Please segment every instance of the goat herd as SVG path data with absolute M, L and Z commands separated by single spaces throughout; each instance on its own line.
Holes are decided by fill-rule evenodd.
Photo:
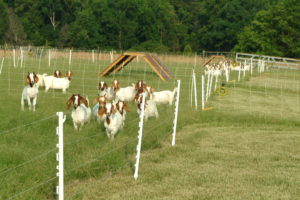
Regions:
M 151 86 L 145 84 L 144 80 L 140 80 L 127 87 L 121 88 L 119 80 L 114 80 L 110 87 L 105 81 L 100 81 L 98 87 L 98 95 L 93 102 L 94 105 L 92 109 L 91 109 L 88 97 L 84 97 L 79 94 L 73 94 L 67 102 L 67 109 L 70 109 L 73 104 L 73 109 L 71 115 L 75 130 L 81 130 L 81 128 L 93 118 L 99 123 L 103 122 L 106 129 L 106 133 L 109 138 L 113 139 L 119 130 L 123 128 L 125 121 L 126 112 L 129 111 L 127 103 L 130 102 L 135 102 L 137 105 L 137 113 L 140 114 L 143 101 L 143 94 L 145 94 L 144 118 L 147 122 L 148 117 L 154 117 L 158 118 L 159 116 L 157 108 L 157 104 L 167 104 L 172 105 L 177 88 L 176 87 L 173 91 L 167 90 L 156 92 L 154 90 Z M 38 91 L 40 87 L 45 87 L 45 93 L 51 88 L 54 89 L 61 89 L 64 94 L 69 87 L 73 73 L 69 71 L 66 73 L 66 77 L 62 77 L 62 73 L 58 70 L 55 70 L 53 75 L 49 76 L 46 74 L 42 74 L 28 73 L 26 79 L 27 84 L 23 90 L 21 100 L 21 109 L 24 110 L 24 101 L 28 101 L 29 110 L 35 111 L 35 107 L 37 99 Z

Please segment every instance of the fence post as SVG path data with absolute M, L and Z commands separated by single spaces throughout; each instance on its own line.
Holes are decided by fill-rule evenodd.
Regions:
M 138 136 L 138 140 L 137 151 L 136 160 L 134 176 L 135 180 L 137 180 L 138 176 L 139 165 L 140 159 L 141 147 L 142 143 L 143 127 L 144 116 L 145 100 L 145 93 L 143 93 L 141 109 L 140 116 L 139 127 Z
M 20 68 L 22 68 L 23 64 L 24 57 L 23 50 L 21 47 L 20 52 Z
M 172 141 L 172 146 L 175 146 L 176 134 L 177 126 L 178 114 L 179 104 L 180 92 L 181 80 L 177 80 L 178 84 L 177 89 L 177 94 L 175 106 L 175 111 L 174 115 L 175 113 L 174 124 L 173 128 Z
M 16 67 L 16 58 L 15 60 L 16 56 L 16 52 L 14 48 L 13 51 L 13 65 L 15 69 Z
M 253 57 L 251 57 L 251 61 L 250 65 L 251 71 L 251 76 L 253 72 Z
M 0 73 L 1 75 L 2 71 L 2 70 L 4 62 L 5 57 L 3 57 L 1 62 Z
M 72 54 L 72 50 L 70 50 L 69 55 L 69 67 L 71 64 Z M 69 68 L 69 70 L 70 70 L 70 69 Z
M 64 161 L 63 136 L 63 125 L 66 119 L 66 116 L 62 114 L 64 113 L 62 112 L 57 112 L 58 120 L 58 126 L 56 130 L 58 137 L 58 142 L 57 147 L 59 151 L 56 155 L 56 160 L 57 158 L 58 164 L 57 168 L 58 172 L 57 175 L 59 179 L 59 183 L 56 189 L 56 194 L 58 195 L 58 199 L 61 200 L 65 199 L 64 198 Z
M 207 87 L 206 90 L 206 101 L 208 101 L 209 90 L 210 80 L 211 72 L 209 72 L 208 75 L 206 87 Z
M 238 83 L 240 81 L 241 69 L 241 64 L 240 66 L 238 76 Z
M 48 53 L 48 67 L 50 67 L 51 63 L 51 50 L 49 48 Z
M 93 51 L 92 49 L 92 61 L 94 64 L 95 60 L 94 49 Z
M 202 75 L 202 111 L 204 111 L 205 105 L 205 85 L 204 87 L 205 81 L 205 77 L 206 76 Z
M 194 91 L 195 105 L 196 110 L 198 110 L 197 94 L 196 81 L 196 76 L 193 68 L 193 83 Z

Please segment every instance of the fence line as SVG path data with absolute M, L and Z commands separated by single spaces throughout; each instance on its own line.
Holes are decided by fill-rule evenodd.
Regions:
M 12 196 L 7 199 L 8 200 L 14 199 L 22 194 L 26 193 L 27 192 L 32 191 L 32 190 L 37 188 L 50 182 L 51 182 L 57 178 L 56 176 L 54 177 L 53 177 L 41 183 L 35 185 L 31 187 L 16 194 Z
M 28 126 L 34 124 L 36 124 L 42 121 L 45 121 L 54 117 L 55 117 L 55 115 L 51 115 L 51 116 L 37 121 L 33 122 L 23 125 L 17 127 L 7 130 L 0 132 L 0 135 L 2 135 L 6 133 L 10 132 L 14 130 Z
M 35 157 L 20 164 L 19 164 L 16 166 L 10 168 L 6 168 L 5 170 L 0 171 L 0 175 L 1 175 L 13 170 L 26 165 L 27 164 L 39 159 L 49 154 L 50 153 L 55 151 L 57 149 L 55 148 L 52 149 L 48 151 L 38 155 L 39 156 L 35 156 Z

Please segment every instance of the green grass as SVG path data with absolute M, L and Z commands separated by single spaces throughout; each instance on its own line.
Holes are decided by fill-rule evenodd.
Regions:
M 242 82 L 228 83 L 229 95 L 222 97 L 213 94 L 206 106 L 214 106 L 213 110 L 203 112 L 192 110 L 190 103 L 191 65 L 180 62 L 164 61 L 176 78 L 182 81 L 179 113 L 177 147 L 170 147 L 174 107 L 158 106 L 160 119 L 151 119 L 145 123 L 144 130 L 140 176 L 138 182 L 132 179 L 137 141 L 138 119 L 135 105 L 130 103 L 130 111 L 126 118 L 125 127 L 113 142 L 106 137 L 104 127 L 92 121 L 79 132 L 74 131 L 69 111 L 65 110 L 66 102 L 73 92 L 88 95 L 90 102 L 96 97 L 98 79 L 97 74 L 110 62 L 105 60 L 93 63 L 89 60 L 73 59 L 71 69 L 75 74 L 67 94 L 52 90 L 46 93 L 41 89 L 38 98 L 37 112 L 20 111 L 20 95 L 25 84 L 25 76 L 28 71 L 51 74 L 56 69 L 61 69 L 64 73 L 69 67 L 67 58 L 52 59 L 52 66 L 48 67 L 47 57 L 43 57 L 40 64 L 37 58 L 26 58 L 24 68 L 13 68 L 11 59 L 6 58 L 0 80 L 1 89 L 0 110 L 1 121 L 0 126 L 0 199 L 6 199 L 55 176 L 55 158 L 57 138 L 55 131 L 57 124 L 56 111 L 64 111 L 68 116 L 64 127 L 65 149 L 65 185 L 66 199 L 277 199 L 295 199 L 299 196 L 299 177 L 296 172 L 299 168 L 299 140 L 298 136 L 300 124 L 299 111 L 298 82 L 300 75 L 294 71 L 272 70 L 260 75 L 255 72 L 251 79 L 247 76 Z M 144 62 L 132 62 L 123 72 L 101 79 L 109 83 L 114 79 L 120 80 L 122 86 L 130 85 L 140 79 L 153 86 L 157 91 L 176 87 L 176 81 L 162 82 Z M 15 198 L 19 199 L 55 199 L 55 187 L 58 183 L 56 179 Z M 200 101 L 200 78 L 201 70 L 196 68 L 198 95 Z M 231 73 L 231 79 L 237 80 L 237 73 Z M 43 155 L 37 159 L 21 165 L 41 154 Z M 24 126 L 33 122 L 37 123 Z

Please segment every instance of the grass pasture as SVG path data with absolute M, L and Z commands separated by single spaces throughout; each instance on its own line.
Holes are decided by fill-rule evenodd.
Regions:
M 138 117 L 134 103 L 129 105 L 131 110 L 126 117 L 125 126 L 113 142 L 107 139 L 103 125 L 99 126 L 96 122 L 92 121 L 79 132 L 74 131 L 70 115 L 70 111 L 66 111 L 66 102 L 73 92 L 89 96 L 90 103 L 97 95 L 98 73 L 111 62 L 105 59 L 93 61 L 89 59 L 73 57 L 70 67 L 74 74 L 69 91 L 65 95 L 60 91 L 50 90 L 47 94 L 40 88 L 36 112 L 20 111 L 20 96 L 25 83 L 25 76 L 28 71 L 52 74 L 56 68 L 65 73 L 69 66 L 68 56 L 53 58 L 49 68 L 46 54 L 40 61 L 38 57 L 26 57 L 22 67 L 14 68 L 11 57 L 6 57 L 0 78 L 1 91 L 0 106 L 1 121 L 0 126 L 0 199 L 55 199 L 55 187 L 57 183 L 55 158 L 57 138 L 55 131 L 57 124 L 56 111 L 63 111 L 68 115 L 64 128 L 65 154 L 65 199 L 277 199 L 297 199 L 299 195 L 299 162 L 300 141 L 298 136 L 300 127 L 299 83 L 300 75 L 298 71 L 272 69 L 263 74 L 254 73 L 252 78 L 248 75 L 240 82 L 232 82 L 228 84 L 229 94 L 223 97 L 213 94 L 206 106 L 215 108 L 204 112 L 196 111 L 190 107 L 191 76 L 193 64 L 188 62 L 179 62 L 161 58 L 175 76 L 182 81 L 179 113 L 177 147 L 170 147 L 174 108 L 169 106 L 158 106 L 159 119 L 150 119 L 145 123 L 139 181 L 133 181 L 133 173 L 137 140 Z M 156 90 L 173 89 L 177 84 L 176 80 L 167 82 L 161 81 L 142 59 L 129 64 L 121 73 L 100 79 L 109 83 L 114 79 L 120 80 L 122 86 L 127 86 L 142 78 L 147 84 L 152 85 Z M 196 68 L 199 108 L 201 104 L 200 80 L 201 70 Z M 237 72 L 231 74 L 231 80 L 237 80 Z

